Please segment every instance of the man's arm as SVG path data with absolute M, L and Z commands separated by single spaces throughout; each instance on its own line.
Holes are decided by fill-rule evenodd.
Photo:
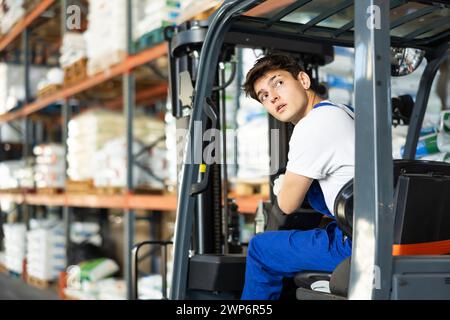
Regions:
M 280 191 L 277 198 L 279 208 L 286 214 L 291 214 L 301 205 L 310 186 L 313 181 L 313 179 L 287 171 L 286 171 L 281 187 Z

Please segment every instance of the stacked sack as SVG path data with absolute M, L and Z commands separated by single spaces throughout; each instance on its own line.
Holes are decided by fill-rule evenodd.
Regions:
M 416 151 L 416 159 L 435 161 L 439 161 L 450 162 L 450 110 L 445 110 L 440 113 L 439 120 L 439 124 L 436 126 L 423 126 L 421 130 L 420 137 L 417 144 Z M 403 157 L 404 150 L 404 146 L 401 146 L 400 153 Z
M 180 0 L 181 13 L 177 20 L 177 24 L 180 24 L 184 22 L 193 18 L 201 13 L 213 10 L 219 6 L 224 0 Z
M 61 68 L 65 68 L 82 59 L 87 57 L 87 53 L 86 42 L 85 38 L 82 33 L 72 32 L 66 32 L 63 37 L 63 41 L 60 50 L 61 55 L 59 59 L 60 64 Z
M 94 178 L 95 166 L 93 159 L 96 152 L 103 148 L 106 142 L 124 134 L 124 122 L 122 113 L 108 111 L 100 109 L 94 109 L 83 113 L 71 119 L 68 125 L 68 137 L 67 142 L 68 152 L 67 154 L 68 168 L 67 174 L 70 179 L 76 181 L 88 180 Z
M 57 279 L 60 272 L 64 271 L 66 266 L 66 256 L 65 233 L 63 224 L 59 221 L 43 220 L 44 221 L 32 220 L 30 222 L 31 229 L 27 233 L 27 272 L 29 276 L 42 280 L 49 281 Z
M 64 188 L 65 184 L 65 153 L 64 146 L 60 144 L 42 144 L 34 147 L 33 152 L 36 157 L 35 172 L 34 178 L 36 187 L 39 188 Z
M 0 35 L 9 32 L 12 27 L 19 19 L 23 17 L 25 13 L 25 9 L 23 8 L 24 0 L 0 0 Z
M 70 241 L 75 244 L 89 243 L 99 247 L 102 245 L 102 238 L 100 234 L 100 225 L 95 222 L 75 222 L 71 224 Z
M 25 81 L 24 77 L 23 66 L 5 63 L 0 63 L 0 113 L 4 113 L 23 104 L 25 97 Z M 35 66 L 31 66 L 29 75 L 30 77 L 30 93 L 32 97 L 36 97 L 38 83 L 45 79 L 49 68 Z
M 10 161 L 5 161 L 0 163 L 0 189 L 12 189 L 23 188 L 34 189 L 34 165 L 30 164 L 32 160 L 12 160 Z
M 86 42 L 87 55 L 88 59 L 87 70 L 88 75 L 93 75 L 99 71 L 99 67 L 104 68 L 108 67 L 119 62 L 125 57 L 126 47 L 126 0 L 89 0 L 88 28 L 84 34 Z M 139 1 L 131 1 L 132 5 Z
M 26 250 L 26 225 L 23 223 L 15 223 L 11 224 L 3 224 L 4 241 L 5 253 L 5 265 L 7 269 L 18 274 L 22 274 L 23 270 L 23 263 L 25 258 Z
M 139 117 L 134 120 L 134 133 L 135 139 L 132 147 L 133 153 L 138 155 L 135 159 L 136 165 L 133 166 L 133 185 L 136 187 L 149 187 L 153 189 L 162 189 L 167 175 L 166 151 L 164 137 L 164 122 L 148 117 Z M 97 187 L 126 187 L 127 163 L 127 155 L 126 140 L 123 136 L 108 142 L 95 154 L 94 161 L 96 165 L 94 172 L 94 185 Z
M 133 9 L 135 14 L 134 19 L 136 22 L 134 30 L 134 37 L 136 40 L 147 32 L 171 25 L 175 25 L 178 18 L 181 12 L 180 1 L 174 0 L 145 0 L 136 2 L 137 7 Z

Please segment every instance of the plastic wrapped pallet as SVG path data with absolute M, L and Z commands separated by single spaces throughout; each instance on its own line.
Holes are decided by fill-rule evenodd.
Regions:
M 27 271 L 28 275 L 41 280 L 50 281 L 58 278 L 60 272 L 64 271 L 67 263 L 66 258 L 66 254 L 65 235 L 64 228 L 61 222 L 56 221 L 50 224 L 52 226 L 43 226 L 30 230 L 27 234 Z
M 5 265 L 7 269 L 18 274 L 22 274 L 23 270 L 23 262 L 25 257 L 26 251 L 26 225 L 22 223 L 17 223 L 13 224 L 3 224 L 4 241 L 5 253 Z

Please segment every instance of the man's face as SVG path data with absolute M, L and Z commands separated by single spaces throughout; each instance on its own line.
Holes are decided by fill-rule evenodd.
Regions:
M 300 72 L 297 78 L 294 78 L 290 72 L 283 70 L 273 70 L 268 72 L 254 83 L 254 89 L 257 95 L 258 99 L 272 116 L 278 120 L 284 122 L 291 122 L 295 124 L 303 117 L 307 106 L 308 100 L 306 89 L 309 89 L 309 78 L 306 79 L 308 83 L 305 83 L 304 78 L 307 74 Z

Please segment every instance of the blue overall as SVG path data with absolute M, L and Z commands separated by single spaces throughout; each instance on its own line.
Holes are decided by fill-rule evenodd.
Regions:
M 332 272 L 340 262 L 351 255 L 351 240 L 345 237 L 335 221 L 331 221 L 324 229 L 318 228 L 306 231 L 294 230 L 268 231 L 254 236 L 250 241 L 247 254 L 245 284 L 241 299 L 246 300 L 277 300 L 281 294 L 283 277 L 292 278 L 297 273 L 303 271 L 317 271 Z M 306 196 L 308 201 L 313 209 L 323 214 L 334 218 L 327 206 L 319 182 L 314 179 Z M 353 109 L 347 105 L 347 110 L 341 106 L 325 102 L 314 105 L 314 108 L 325 106 L 332 106 L 342 108 L 353 118 Z

